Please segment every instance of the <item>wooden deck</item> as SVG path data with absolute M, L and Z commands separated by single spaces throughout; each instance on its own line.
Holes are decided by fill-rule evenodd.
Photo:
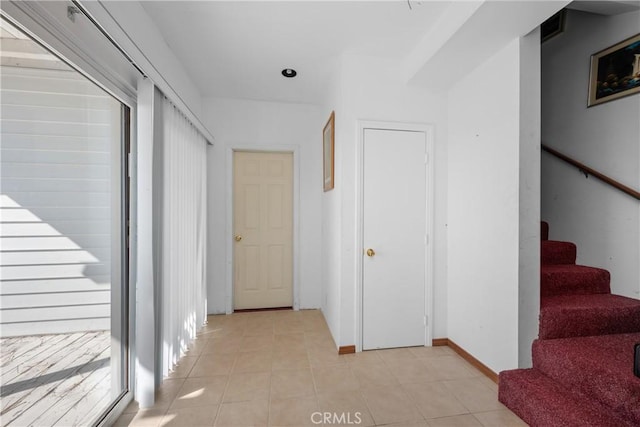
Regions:
M 111 338 L 108 331 L 4 338 L 0 339 L 1 393 L 0 426 L 88 426 L 103 411 L 111 401 L 110 379 L 110 352 Z

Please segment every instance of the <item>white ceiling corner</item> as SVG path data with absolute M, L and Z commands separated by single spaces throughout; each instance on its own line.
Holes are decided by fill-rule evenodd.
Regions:
M 452 2 L 448 1 L 398 1 L 145 1 L 141 3 L 204 97 L 225 97 L 301 103 L 317 103 L 321 101 L 333 58 L 343 54 L 354 54 L 403 59 L 413 52 L 425 35 Z M 284 67 L 298 70 L 298 78 L 286 79 L 279 74 Z

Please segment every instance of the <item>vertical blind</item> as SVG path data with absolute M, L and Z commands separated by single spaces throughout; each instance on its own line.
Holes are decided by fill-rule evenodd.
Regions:
M 159 340 L 161 359 L 159 363 L 163 378 L 167 375 L 184 353 L 195 336 L 198 329 L 205 322 L 206 310 L 206 215 L 207 211 L 206 178 L 206 139 L 168 99 L 164 95 L 161 99 L 161 156 L 157 158 L 161 164 L 161 185 L 159 192 L 161 199 L 161 220 L 159 230 L 161 246 L 158 250 L 156 271 L 160 273 L 157 282 L 160 297 L 158 325 L 160 329 Z

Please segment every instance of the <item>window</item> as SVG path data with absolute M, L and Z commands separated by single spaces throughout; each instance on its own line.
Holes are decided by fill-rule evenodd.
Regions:
M 0 102 L 2 122 L 0 152 L 0 264 L 2 268 L 0 298 L 0 336 L 2 352 L 2 377 L 3 423 L 21 425 L 85 425 L 96 422 L 128 389 L 128 251 L 127 246 L 128 202 L 128 181 L 126 174 L 130 109 L 3 18 L 0 25 L 2 42 L 1 61 Z

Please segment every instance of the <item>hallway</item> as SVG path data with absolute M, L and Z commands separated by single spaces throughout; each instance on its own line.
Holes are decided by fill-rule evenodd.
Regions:
M 527 426 L 497 401 L 497 386 L 447 347 L 421 347 L 373 351 L 339 356 L 321 312 L 316 310 L 239 313 L 226 316 L 210 316 L 192 348 L 161 387 L 154 408 L 139 410 L 134 402 L 117 421 L 115 426 L 247 426 L 251 425 L 292 426 L 323 424 L 323 413 L 330 413 L 326 425 L 395 425 L 432 427 L 443 426 Z

